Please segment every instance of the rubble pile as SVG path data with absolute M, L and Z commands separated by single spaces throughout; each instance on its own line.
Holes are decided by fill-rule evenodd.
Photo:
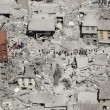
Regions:
M 27 10 L 22 7 L 18 5 L 11 9 L 10 14 L 10 18 L 5 15 L 0 15 L 0 27 L 1 31 L 6 31 L 7 38 L 8 60 L 7 62 L 0 62 L 0 110 L 51 110 L 55 110 L 56 105 L 61 110 L 67 110 L 61 107 L 66 107 L 70 104 L 75 105 L 78 100 L 78 93 L 83 92 L 89 92 L 96 93 L 100 86 L 103 82 L 107 81 L 110 75 L 110 68 L 109 70 L 110 62 L 110 49 L 109 45 L 86 45 L 88 44 L 82 41 L 85 40 L 81 38 L 81 22 L 83 22 L 83 18 L 79 18 L 83 15 L 83 13 L 78 11 L 83 8 L 87 8 L 90 12 L 93 8 L 97 8 L 97 5 L 91 6 L 96 3 L 103 4 L 105 7 L 105 2 L 100 3 L 96 1 L 82 0 L 53 0 L 60 8 L 61 13 L 59 14 L 65 13 L 65 16 L 62 24 L 61 25 L 62 19 L 55 13 L 48 14 L 43 12 L 35 7 L 33 7 L 34 12 L 35 13 L 31 13 L 31 9 Z M 40 30 L 41 31 L 29 30 L 28 27 L 29 23 L 34 19 L 42 20 L 43 23 L 48 17 L 53 17 L 58 19 L 54 22 L 60 25 L 54 27 L 55 32 L 52 31 L 48 32 L 48 30 L 44 31 Z M 43 0 L 39 1 L 30 1 L 29 4 L 33 5 L 34 2 L 42 9 L 42 8 Z M 86 15 L 84 11 L 84 15 L 86 17 L 88 12 L 86 9 Z M 35 96 L 40 96 L 38 100 Z M 33 14 L 37 15 L 33 17 Z M 107 35 L 105 31 L 104 35 Z M 44 99 L 43 101 L 42 96 Z M 62 99 L 65 98 L 65 100 Z

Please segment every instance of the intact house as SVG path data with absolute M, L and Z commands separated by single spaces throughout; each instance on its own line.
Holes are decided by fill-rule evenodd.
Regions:
M 86 44 L 91 45 L 89 44 L 97 45 L 98 44 L 97 33 L 97 22 L 98 24 L 97 20 L 93 14 L 89 13 L 85 18 L 83 22 L 82 21 L 81 30 L 81 36 Z
M 36 75 L 35 75 L 33 70 L 32 69 L 29 65 L 25 65 L 24 71 L 25 70 L 23 75 L 18 75 L 17 77 L 18 85 L 21 87 L 19 88 L 26 89 L 32 89 L 36 87 Z
M 106 81 L 104 82 L 106 83 L 101 84 L 100 88 L 98 90 L 98 100 L 100 104 L 101 108 L 101 110 L 106 110 L 110 109 L 110 78 Z
M 109 23 L 110 25 L 110 20 L 99 20 L 98 27 L 98 38 L 99 44 L 103 45 L 104 44 L 109 44 L 110 46 L 110 27 Z
M 55 30 L 55 21 L 54 17 L 50 16 L 46 14 L 39 14 L 41 15 L 36 15 L 32 16 L 31 20 L 29 21 L 28 28 L 28 34 L 30 35 L 31 34 L 36 38 L 42 36 L 52 36 L 54 34 Z
M 81 36 L 86 44 L 91 44 L 96 45 L 100 44 L 98 45 L 109 44 L 110 44 L 110 28 L 109 24 L 110 22 L 109 18 L 110 20 L 110 15 L 104 12 L 100 9 L 100 10 L 97 11 L 97 13 L 93 12 L 93 11 L 87 14 L 84 18 L 84 19 L 81 24 L 80 31 Z M 99 14 L 99 15 L 97 14 L 98 12 Z

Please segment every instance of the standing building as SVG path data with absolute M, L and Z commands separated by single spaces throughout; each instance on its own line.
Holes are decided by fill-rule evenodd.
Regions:
M 31 89 L 35 88 L 36 84 L 36 77 L 33 70 L 30 66 L 31 65 L 25 65 L 25 70 L 23 75 L 18 75 L 17 77 L 18 81 L 18 85 L 23 89 Z
M 98 38 L 99 44 L 110 44 L 110 27 L 109 23 L 110 25 L 110 20 L 100 20 L 98 24 Z
M 81 31 L 81 35 L 83 38 L 84 42 L 88 44 L 88 45 L 93 44 L 93 45 L 97 45 L 98 41 L 97 36 L 97 22 L 98 24 L 96 17 L 93 15 L 95 14 L 89 13 L 85 18 L 83 22 L 82 23 Z
M 7 37 L 5 32 L 4 31 L 0 31 L 0 61 L 5 61 L 5 63 L 8 59 L 7 45 Z
M 38 14 L 34 16 L 33 16 L 31 20 L 29 22 L 28 27 L 28 31 L 30 33 L 28 34 L 33 33 L 33 34 L 36 39 L 38 35 L 38 38 L 40 36 L 44 36 L 42 35 L 46 36 L 44 35 L 49 36 L 50 36 L 54 34 L 55 30 L 55 20 L 53 16 L 50 16 L 46 14 Z

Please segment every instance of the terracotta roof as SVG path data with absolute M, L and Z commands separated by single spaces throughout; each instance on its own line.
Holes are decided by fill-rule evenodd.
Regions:
M 5 43 L 7 40 L 6 33 L 4 31 L 0 31 L 0 44 Z

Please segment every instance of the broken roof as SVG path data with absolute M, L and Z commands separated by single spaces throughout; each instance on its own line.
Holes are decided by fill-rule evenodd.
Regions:
M 36 92 L 32 92 L 30 95 L 30 101 L 33 103 L 41 104 L 45 104 L 45 107 L 49 107 L 47 108 L 52 107 L 60 107 L 67 106 L 68 98 L 64 95 L 53 95 L 48 92 L 42 92 L 38 93 Z
M 30 21 L 28 26 L 28 30 L 33 31 L 55 31 L 55 21 L 54 17 L 50 17 L 39 15 L 37 17 L 37 15 L 33 17 Z
M 100 86 L 99 93 L 99 97 L 97 97 L 101 100 L 105 99 L 108 100 L 109 99 L 110 101 L 110 78 Z
M 110 26 L 109 23 L 110 25 L 110 20 L 100 20 L 98 23 L 98 30 L 110 30 Z

